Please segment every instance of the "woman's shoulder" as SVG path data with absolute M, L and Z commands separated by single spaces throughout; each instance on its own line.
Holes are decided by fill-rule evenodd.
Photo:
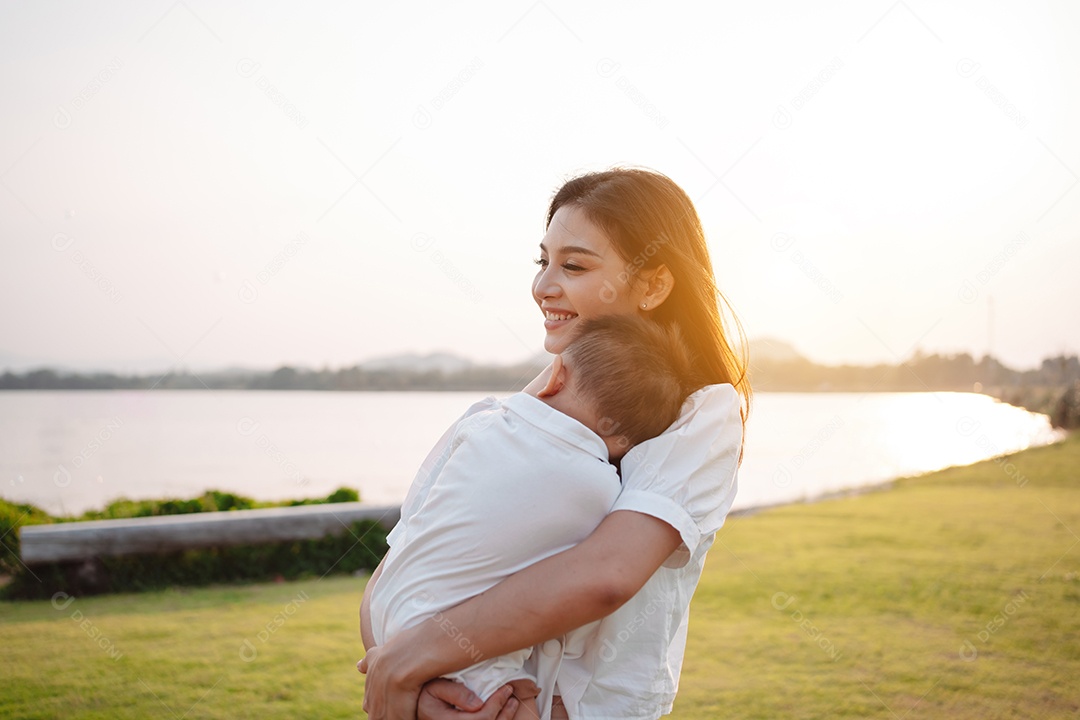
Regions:
M 698 389 L 687 398 L 676 421 L 661 434 L 632 447 L 622 460 L 624 487 L 639 485 L 646 477 L 648 486 L 656 488 L 666 487 L 663 494 L 674 497 L 691 482 L 702 479 L 706 485 L 730 483 L 737 468 L 743 441 L 743 426 L 741 412 L 741 397 L 731 384 L 717 384 Z
M 704 387 L 688 397 L 677 420 L 665 432 L 630 449 L 622 461 L 623 492 L 614 508 L 631 510 L 658 518 L 678 530 L 683 542 L 683 549 L 665 563 L 670 567 L 679 567 L 701 546 L 702 540 L 716 531 L 723 523 L 737 490 L 736 477 L 743 439 L 740 396 L 729 383 Z
M 740 418 L 741 400 L 739 394 L 731 383 L 722 383 L 705 386 L 695 391 L 688 396 L 681 407 L 679 417 L 665 433 L 681 428 L 691 423 L 706 423 L 723 422 L 729 420 L 733 415 Z
M 743 438 L 743 425 L 741 415 L 741 397 L 732 385 L 727 383 L 705 386 L 687 397 L 675 422 L 661 434 L 632 448 L 624 458 L 623 465 L 633 467 L 640 464 L 656 467 L 662 465 L 685 465 L 684 470 L 699 469 L 726 461 L 731 455 L 738 457 Z
M 688 401 L 696 399 L 700 400 L 705 398 L 722 397 L 730 399 L 734 399 L 738 397 L 738 393 L 734 386 L 730 383 L 718 383 L 704 386 L 690 394 L 687 398 Z

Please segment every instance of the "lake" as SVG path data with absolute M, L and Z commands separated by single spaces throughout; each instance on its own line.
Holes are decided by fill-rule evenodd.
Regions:
M 212 488 L 268 500 L 325 496 L 342 485 L 358 489 L 363 500 L 376 503 L 400 503 L 425 453 L 451 423 L 484 392 L 444 392 L 66 391 L 0 392 L 0 498 L 36 504 L 53 514 L 77 514 L 117 498 L 190 498 Z M 758 393 L 754 398 L 735 508 L 746 508 L 807 499 L 978 460 L 1061 439 L 1046 418 L 974 393 Z M 1014 467 L 1003 465 L 1001 471 L 1017 475 Z

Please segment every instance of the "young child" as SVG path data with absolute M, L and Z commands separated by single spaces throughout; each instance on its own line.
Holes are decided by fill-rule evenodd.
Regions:
M 690 358 L 678 333 L 633 317 L 613 316 L 584 321 L 576 340 L 525 390 L 501 401 L 489 398 L 473 406 L 447 431 L 420 468 L 401 510 L 401 519 L 389 536 L 390 550 L 371 579 L 364 600 L 369 605 L 373 643 L 378 646 L 393 635 L 486 590 L 520 569 L 577 544 L 592 532 L 610 510 L 621 488 L 615 464 L 631 447 L 664 431 L 676 418 L 689 389 Z M 463 683 L 484 700 L 505 683 L 518 680 L 553 682 L 560 662 L 546 658 L 536 673 L 526 666 L 532 651 L 528 649 L 495 658 L 477 658 L 477 664 L 447 677 Z M 549 717 L 552 692 L 548 686 L 537 699 L 520 692 L 532 683 L 515 683 L 520 704 L 515 719 Z M 574 658 L 597 622 L 567 634 L 556 655 Z M 467 651 L 468 638 L 458 640 Z

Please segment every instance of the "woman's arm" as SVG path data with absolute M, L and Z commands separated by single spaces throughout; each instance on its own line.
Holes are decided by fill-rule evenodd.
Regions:
M 662 520 L 634 511 L 616 511 L 607 516 L 590 536 L 574 547 L 541 561 L 513 575 L 487 591 L 399 634 L 365 658 L 360 669 L 366 669 L 365 708 L 373 720 L 414 719 L 419 689 L 427 680 L 474 665 L 478 659 L 495 657 L 551 639 L 606 616 L 632 597 L 682 542 L 678 531 Z

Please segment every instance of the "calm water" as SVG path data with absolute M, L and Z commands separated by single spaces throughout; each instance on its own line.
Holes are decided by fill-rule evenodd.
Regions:
M 0 498 L 36 504 L 55 514 L 78 513 L 124 495 L 130 498 L 191 497 L 211 488 L 236 492 L 264 500 L 322 496 L 343 485 L 359 489 L 364 500 L 381 503 L 401 502 L 420 462 L 447 426 L 484 393 L 315 393 L 293 392 L 0 392 Z M 958 393 L 822 394 L 758 393 L 750 421 L 736 507 L 749 507 L 802 499 L 959 464 L 1057 440 L 1046 418 L 978 395 Z

